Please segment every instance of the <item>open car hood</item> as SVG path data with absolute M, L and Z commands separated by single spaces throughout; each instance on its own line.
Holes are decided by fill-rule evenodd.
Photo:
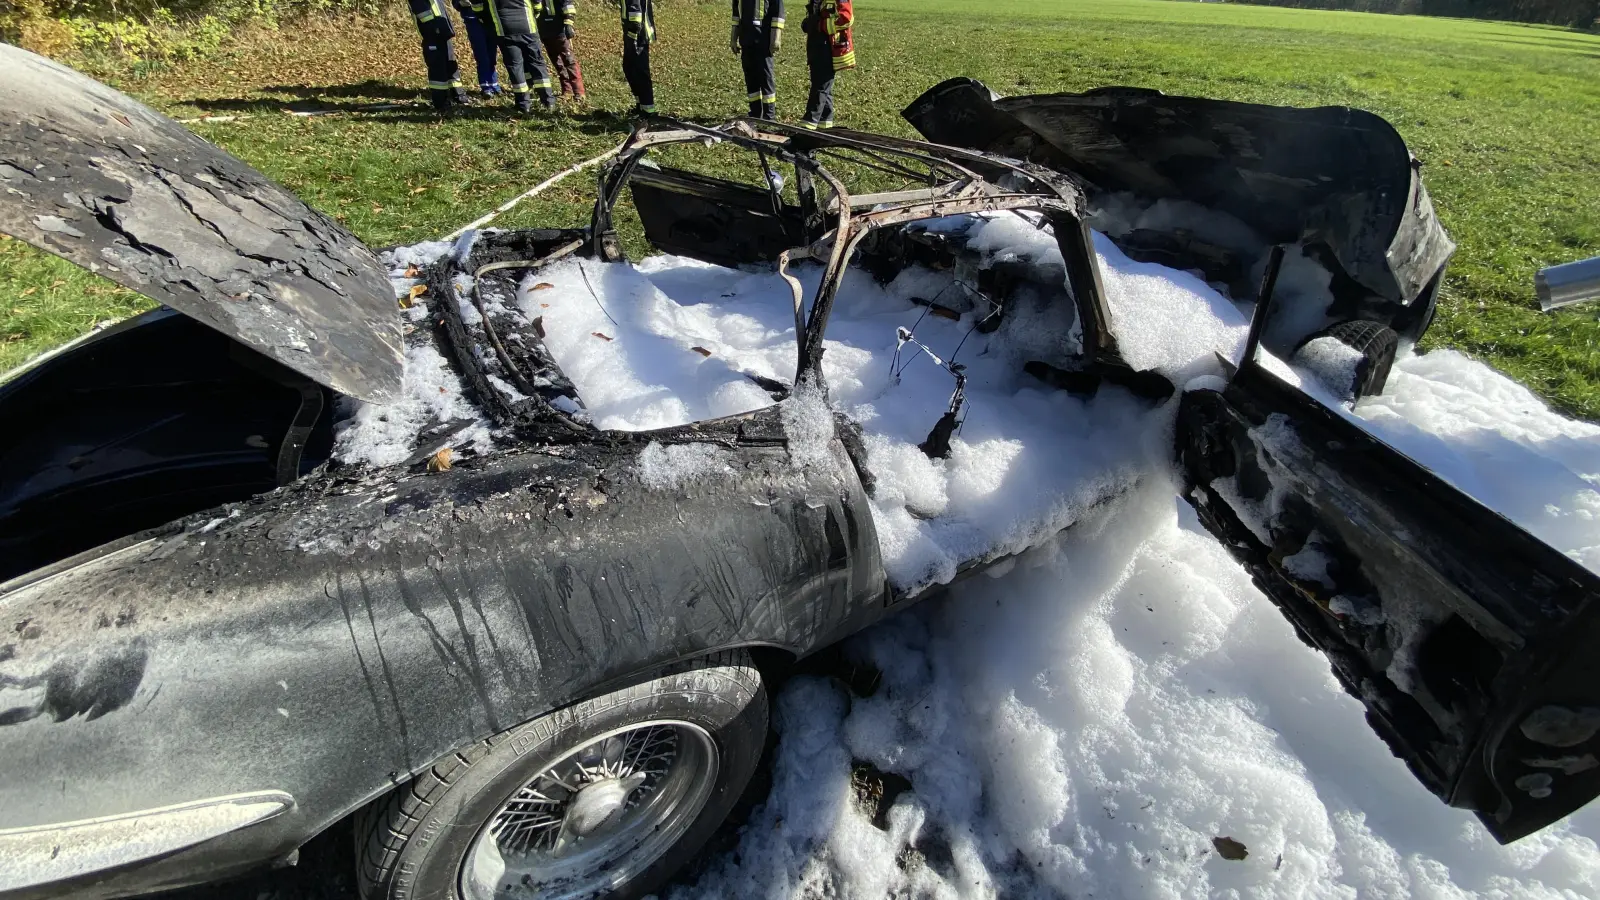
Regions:
M 189 316 L 325 386 L 362 399 L 383 402 L 397 395 L 402 371 L 401 331 L 392 291 L 375 256 L 350 233 L 244 163 L 126 95 L 32 53 L 0 43 L 0 173 L 0 230 L 84 267 Z
M 1103 193 L 1128 192 L 1146 199 L 1186 201 L 1233 216 L 1256 231 L 1269 244 L 1303 244 L 1325 249 L 1324 262 L 1337 271 L 1333 292 L 1355 307 L 1383 308 L 1374 318 L 1390 321 L 1399 332 L 1416 338 L 1429 323 L 1438 277 L 1455 248 L 1436 217 L 1412 156 L 1394 126 L 1370 112 L 1346 107 L 1303 109 L 1167 95 L 1148 89 L 1109 86 L 1084 93 L 1000 97 L 978 81 L 956 77 L 929 89 L 903 112 L 906 119 L 933 142 L 1025 159 L 1077 174 Z

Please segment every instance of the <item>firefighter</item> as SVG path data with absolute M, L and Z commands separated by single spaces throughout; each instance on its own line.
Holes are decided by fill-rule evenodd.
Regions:
M 807 35 L 806 57 L 810 80 L 810 93 L 805 114 L 800 124 L 808 129 L 831 128 L 834 124 L 833 85 L 836 73 L 854 67 L 856 63 L 852 34 L 853 16 L 852 0 L 809 0 L 801 28 Z
M 732 0 L 733 21 L 730 36 L 730 50 L 740 56 L 751 118 L 776 120 L 776 91 L 774 57 L 780 48 L 784 21 L 783 0 Z
M 486 99 L 502 94 L 502 89 L 498 77 L 496 62 L 497 49 L 486 5 L 489 0 L 452 0 L 463 22 L 473 54 L 480 92 Z
M 564 97 L 570 94 L 574 101 L 582 102 L 586 100 L 581 68 L 575 56 L 572 43 L 575 37 L 575 0 L 543 0 L 538 19 L 538 32 L 551 65 L 555 69 L 559 82 L 560 93 Z
M 409 0 L 409 5 L 421 37 L 422 54 L 428 75 L 428 85 L 433 106 L 441 112 L 449 111 L 454 105 L 467 103 L 468 98 L 461 85 L 459 68 L 451 41 L 455 32 L 449 17 L 439 0 Z
M 495 31 L 499 48 L 505 63 L 516 109 L 520 112 L 529 112 L 532 107 L 530 92 L 536 93 L 544 109 L 555 109 L 556 103 L 537 32 L 537 15 L 532 0 L 485 0 Z
M 654 114 L 656 110 L 650 66 L 650 46 L 655 38 L 652 0 L 623 0 L 622 7 L 623 50 L 622 61 L 623 73 L 636 99 L 635 113 L 642 115 Z

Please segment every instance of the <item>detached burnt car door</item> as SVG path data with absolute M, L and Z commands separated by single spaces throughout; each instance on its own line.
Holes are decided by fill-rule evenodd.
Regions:
M 1568 815 L 1600 793 L 1600 578 L 1362 429 L 1354 420 L 1284 381 L 1256 361 L 1256 346 L 1287 359 L 1306 335 L 1264 331 L 1265 312 L 1257 317 L 1243 362 L 1225 388 L 1188 391 L 1180 400 L 1176 451 L 1201 522 L 1225 543 L 1308 643 L 1325 653 L 1344 686 L 1367 706 L 1369 722 L 1428 787 L 1450 804 L 1475 811 L 1498 840 L 1511 842 Z M 1268 247 L 1302 245 L 1331 273 L 1329 321 L 1385 326 L 1404 338 L 1420 338 L 1432 318 L 1440 278 L 1453 246 L 1438 221 L 1414 160 L 1396 128 L 1372 113 L 1341 107 L 1298 109 L 1167 95 L 1135 88 L 1004 98 L 970 79 L 953 79 L 932 88 L 906 108 L 905 118 L 932 141 L 1022 158 L 1082 177 L 1092 204 L 1123 196 L 1193 204 L 1243 221 Z M 1205 271 L 1209 279 L 1234 285 L 1241 272 L 1200 233 L 1135 231 L 1119 239 L 1134 258 Z M 1257 307 L 1271 309 L 1269 281 Z
M 1453 806 L 1473 810 L 1501 843 L 1517 840 L 1577 810 L 1600 791 L 1600 578 L 1253 361 L 1252 352 L 1224 389 L 1190 391 L 1180 401 L 1177 454 L 1187 480 L 1186 498 L 1310 645 L 1326 653 L 1344 687 L 1367 706 L 1369 722 L 1432 791 Z

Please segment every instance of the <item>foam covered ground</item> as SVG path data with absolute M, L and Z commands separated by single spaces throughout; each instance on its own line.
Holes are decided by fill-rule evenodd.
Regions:
M 883 685 L 863 699 L 820 677 L 795 678 L 774 701 L 778 742 L 772 792 L 743 828 L 737 847 L 667 892 L 668 898 L 1247 897 L 1600 897 L 1600 805 L 1508 847 L 1499 847 L 1471 815 L 1446 807 L 1425 790 L 1366 725 L 1362 710 L 1178 498 L 1168 464 L 1170 409 L 1153 409 L 1114 389 L 1086 402 L 1030 383 L 1007 354 L 1027 337 L 1003 330 L 960 351 L 973 379 L 971 413 L 949 461 L 931 462 L 914 449 L 947 401 L 950 377 L 921 358 L 893 381 L 894 328 L 921 315 L 906 299 L 925 290 L 913 272 L 885 289 L 853 274 L 843 290 L 825 361 L 835 404 L 864 421 L 881 485 L 876 503 L 886 558 L 902 580 L 939 580 L 962 552 L 1034 546 L 1023 555 L 851 640 L 848 650 L 882 670 Z M 646 429 L 768 403 L 742 373 L 793 378 L 792 310 L 776 278 L 660 256 L 632 268 L 566 266 L 523 285 L 524 311 L 545 316 L 550 343 L 602 426 Z M 1384 394 L 1343 412 L 1591 568 L 1600 567 L 1600 428 L 1556 416 L 1521 386 L 1455 353 L 1403 354 Z M 1134 262 L 1097 240 L 1123 355 L 1183 383 L 1217 376 L 1215 354 L 1237 355 L 1247 317 L 1194 277 Z M 851 772 L 863 762 L 910 780 L 876 825 L 858 803 Z M 1052 248 L 1020 219 L 985 225 L 992 250 L 1047 262 Z M 723 464 L 714 454 L 656 449 L 641 474 L 666 481 Z M 926 317 L 917 337 L 947 356 L 970 324 Z

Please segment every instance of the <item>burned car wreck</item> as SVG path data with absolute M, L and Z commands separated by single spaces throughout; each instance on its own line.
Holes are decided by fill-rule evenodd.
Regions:
M 899 576 L 886 565 L 863 426 L 831 408 L 824 361 L 830 318 L 854 275 L 882 284 L 915 265 L 961 286 L 922 299 L 931 316 L 1000 335 L 1028 308 L 1058 324 L 1004 363 L 1047 389 L 1176 407 L 1176 457 L 1197 511 L 1369 711 L 1370 723 L 1429 788 L 1509 842 L 1561 818 L 1600 793 L 1600 702 L 1583 645 L 1596 631 L 1596 576 L 1386 446 L 1266 365 L 1316 340 L 1335 339 L 1361 357 L 1345 395 L 1379 391 L 1397 341 L 1426 329 L 1450 247 L 1403 144 L 1382 119 L 1352 110 L 1288 110 L 1121 90 L 1000 100 L 971 80 L 938 85 L 906 112 L 931 142 L 740 121 L 714 128 L 663 119 L 642 124 L 600 176 L 591 224 L 583 228 L 471 233 L 423 271 L 405 316 L 379 259 L 338 226 L 177 124 L 72 71 L 0 46 L 0 94 L 18 114 L 0 127 L 0 228 L 166 304 L 27 365 L 0 385 L 0 735 L 0 891 L 9 896 L 115 897 L 217 879 L 285 858 L 333 823 L 356 816 L 361 889 L 367 897 L 643 896 L 671 876 L 720 824 L 757 767 L 768 725 L 763 676 L 1014 552 L 991 545 L 935 572 Z M 755 267 L 782 289 L 794 349 L 789 373 L 740 375 L 765 399 L 752 408 L 657 429 L 602 429 L 528 293 L 569 262 L 626 270 L 624 208 L 630 204 L 650 245 L 715 265 Z M 1226 246 L 1184 227 L 1108 229 L 1128 254 L 1198 271 L 1254 304 L 1249 337 L 1224 379 L 1182 384 L 1126 361 L 1106 301 L 1091 225 L 1098 209 L 1180 202 L 1221 212 L 1243 224 Z M 351 462 L 336 450 L 366 414 L 403 400 L 419 358 L 441 361 L 470 416 L 429 416 L 389 458 Z M 1022 260 L 985 256 L 953 218 L 1017 214 L 1060 255 Z M 964 415 L 968 368 L 930 351 L 947 405 L 924 423 L 919 452 L 942 459 Z M 1333 303 L 1306 312 L 1274 291 L 1290 245 L 1328 270 Z M 760 174 L 745 183 L 651 161 L 715 148 L 743 154 Z M 1317 127 L 1320 153 L 1361 163 L 1303 172 L 1286 136 Z M 1329 583 L 1301 579 L 1284 560 L 1312 546 L 1332 560 Z M 843 170 L 875 172 L 882 189 L 851 190 Z M 1370 611 L 1408 610 L 1404 634 Z M 895 345 L 924 350 L 913 325 Z

